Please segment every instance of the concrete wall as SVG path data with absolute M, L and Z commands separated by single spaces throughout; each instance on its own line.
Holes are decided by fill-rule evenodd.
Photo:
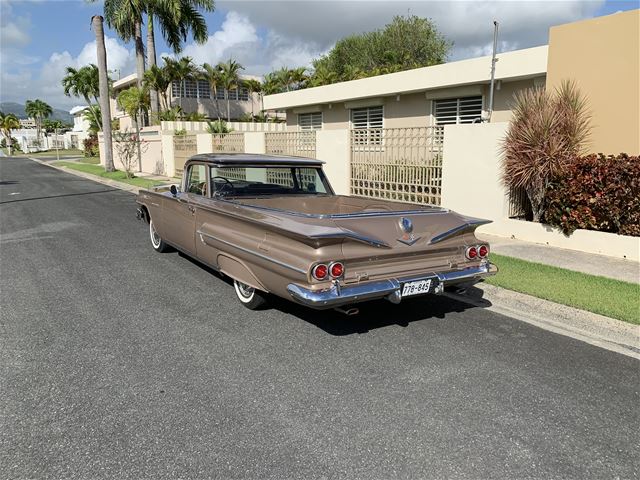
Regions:
M 228 122 L 227 125 L 232 131 L 237 132 L 270 131 L 268 132 L 282 131 L 286 131 L 286 125 L 283 123 L 271 123 L 243 122 Z M 161 125 L 162 130 L 165 131 L 185 130 L 189 133 L 200 132 L 207 132 L 208 122 L 177 121 L 173 122 L 163 121 L 162 120 Z
M 547 86 L 554 89 L 564 80 L 574 80 L 589 100 L 593 127 L 590 150 L 595 153 L 616 154 L 620 152 L 636 155 L 640 154 L 640 10 L 633 10 L 550 28 Z
M 508 200 L 507 191 L 500 181 L 501 168 L 500 153 L 500 143 L 506 132 L 508 122 L 474 125 L 451 125 L 445 127 L 442 196 L 442 206 L 456 211 L 465 215 L 493 220 L 492 223 L 480 228 L 479 232 L 507 237 L 564 248 L 606 255 L 638 261 L 640 256 L 640 238 L 586 230 L 578 230 L 568 237 L 558 230 L 547 225 L 508 218 Z

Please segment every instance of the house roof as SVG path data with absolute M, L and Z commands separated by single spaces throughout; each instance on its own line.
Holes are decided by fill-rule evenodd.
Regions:
M 76 106 L 72 108 L 69 112 L 69 114 L 73 115 L 83 112 L 89 108 L 88 106 L 84 105 L 82 106 Z
M 264 96 L 264 108 L 268 110 L 278 109 L 279 110 L 296 107 L 419 92 L 443 88 L 490 83 L 491 55 L 475 58 L 366 78 L 317 87 Z M 509 81 L 538 77 L 546 74 L 548 45 L 498 54 L 495 75 L 496 80 Z

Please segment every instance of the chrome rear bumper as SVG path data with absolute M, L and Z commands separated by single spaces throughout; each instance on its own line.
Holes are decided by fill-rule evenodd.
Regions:
M 306 306 L 317 309 L 324 309 L 362 302 L 375 299 L 384 298 L 394 303 L 399 303 L 401 299 L 401 286 L 406 282 L 435 277 L 439 280 L 439 284 L 436 288 L 435 293 L 439 294 L 448 286 L 463 284 L 469 285 L 477 282 L 488 276 L 495 275 L 499 269 L 493 264 L 487 263 L 476 267 L 472 267 L 456 271 L 427 273 L 420 276 L 408 278 L 389 279 L 369 282 L 351 286 L 340 287 L 336 285 L 329 289 L 320 291 L 315 291 L 293 284 L 287 285 L 287 290 L 295 301 Z

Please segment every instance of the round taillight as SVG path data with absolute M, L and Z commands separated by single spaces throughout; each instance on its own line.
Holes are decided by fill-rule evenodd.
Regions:
M 334 278 L 339 278 L 343 276 L 344 272 L 344 265 L 339 262 L 335 262 L 330 265 L 330 275 Z
M 489 254 L 489 251 L 488 246 L 484 245 L 481 245 L 478 249 L 478 253 L 479 257 L 484 258 Z
M 466 251 L 466 257 L 469 259 L 473 259 L 477 257 L 478 253 L 476 247 L 471 246 L 473 247 L 469 247 Z
M 318 264 L 313 268 L 312 273 L 313 277 L 318 280 L 323 280 L 328 277 L 329 271 L 327 265 L 323 264 Z

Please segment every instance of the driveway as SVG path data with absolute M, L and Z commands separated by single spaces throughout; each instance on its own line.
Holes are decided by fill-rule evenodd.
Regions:
M 447 298 L 419 299 L 396 306 L 386 303 L 367 304 L 356 318 L 333 312 L 312 312 L 282 301 L 267 311 L 250 312 L 237 303 L 230 283 L 180 254 L 157 254 L 150 247 L 145 223 L 135 220 L 134 196 L 24 159 L 1 159 L 0 168 L 0 478 L 319 478 L 380 479 L 403 478 L 632 478 L 640 475 L 640 390 L 639 361 Z

